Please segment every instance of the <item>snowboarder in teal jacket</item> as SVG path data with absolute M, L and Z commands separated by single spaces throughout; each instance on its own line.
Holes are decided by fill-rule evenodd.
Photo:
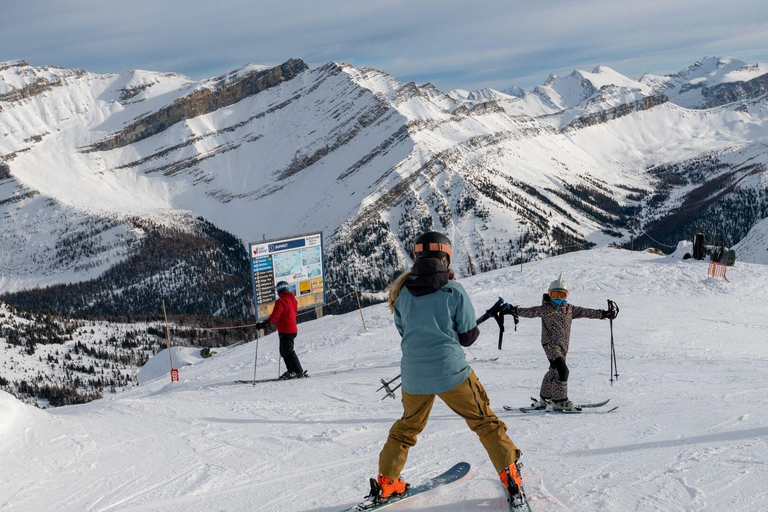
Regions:
M 440 397 L 478 435 L 507 491 L 516 499 L 520 499 L 520 480 L 517 463 L 520 452 L 507 435 L 507 427 L 491 410 L 486 392 L 467 362 L 462 347 L 472 345 L 479 335 L 473 306 L 462 285 L 452 280 L 452 273 L 448 268 L 452 254 L 450 240 L 442 233 L 428 232 L 417 238 L 414 247 L 414 264 L 411 270 L 400 276 L 389 288 L 389 307 L 394 314 L 396 327 L 402 337 L 401 344 L 402 353 L 401 366 L 403 416 L 391 427 L 388 438 L 380 454 L 378 480 L 372 480 L 370 501 L 381 502 L 407 492 L 408 486 L 400 477 L 410 448 L 416 444 L 418 434 L 425 428 L 436 397 Z

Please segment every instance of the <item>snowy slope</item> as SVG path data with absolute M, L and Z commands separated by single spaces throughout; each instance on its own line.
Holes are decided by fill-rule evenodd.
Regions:
M 18 310 L 0 302 L 0 389 L 12 390 L 27 401 L 40 407 L 57 406 L 88 401 L 109 393 L 116 393 L 137 383 L 137 375 L 150 357 L 157 353 L 163 340 L 148 331 L 158 333 L 159 322 L 122 323 L 101 321 L 89 321 Z M 193 349 L 178 347 L 178 350 L 187 351 Z M 168 365 L 167 350 L 165 360 Z
M 532 506 L 537 512 L 574 510 L 625 511 L 720 510 L 761 511 L 767 509 L 765 452 L 768 447 L 768 414 L 763 401 L 768 377 L 761 370 L 768 361 L 768 324 L 760 311 L 767 298 L 768 266 L 739 263 L 727 272 L 730 282 L 706 278 L 706 262 L 684 261 L 642 253 L 603 249 L 561 256 L 462 280 L 479 314 L 500 295 L 519 305 L 537 304 L 547 283 L 562 270 L 570 282 L 572 303 L 602 309 L 610 297 L 622 308 L 614 324 L 619 380 L 609 387 L 609 324 L 604 321 L 575 321 L 569 357 L 571 398 L 578 401 L 608 398 L 620 408 L 614 413 L 572 416 L 504 414 L 502 404 L 523 405 L 536 393 L 547 364 L 539 342 L 539 321 L 522 319 L 517 331 L 508 330 L 503 352 L 496 351 L 496 327 L 486 323 L 467 358 L 489 393 L 491 404 L 508 425 L 510 435 L 523 451 L 524 477 Z M 401 404 L 375 393 L 380 378 L 398 374 L 398 338 L 390 314 L 380 305 L 364 309 L 368 330 L 364 332 L 357 312 L 302 324 L 297 342 L 299 358 L 313 376 L 307 380 L 238 386 L 233 380 L 252 377 L 255 342 L 222 351 L 213 357 L 181 369 L 181 383 L 172 385 L 166 378 L 86 405 L 39 411 L 23 407 L 6 394 L 0 394 L 0 454 L 4 469 L 0 476 L 0 508 L 17 511 L 108 510 L 339 511 L 362 498 L 391 423 L 401 415 Z M 411 452 L 403 477 L 415 483 L 462 459 L 472 463 L 471 477 L 455 486 L 399 505 L 398 510 L 506 511 L 502 490 L 479 442 L 458 417 L 437 401 L 428 426 Z M 259 340 L 259 378 L 276 375 L 277 338 L 273 335 Z M 501 356 L 497 362 L 472 362 L 473 357 Z
M 754 226 L 747 235 L 747 236 L 732 248 L 736 251 L 737 258 L 743 261 L 755 263 L 768 264 L 768 219 L 765 219 Z

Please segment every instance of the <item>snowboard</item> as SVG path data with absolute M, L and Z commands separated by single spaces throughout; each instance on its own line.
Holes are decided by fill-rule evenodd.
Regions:
M 390 505 L 401 502 L 413 497 L 433 490 L 437 488 L 463 479 L 468 473 L 470 468 L 470 464 L 465 462 L 460 462 L 442 474 L 433 478 L 422 484 L 410 488 L 408 494 L 398 497 L 393 498 L 381 504 L 376 504 L 366 501 L 352 507 L 343 510 L 340 512 L 354 512 L 380 510 Z

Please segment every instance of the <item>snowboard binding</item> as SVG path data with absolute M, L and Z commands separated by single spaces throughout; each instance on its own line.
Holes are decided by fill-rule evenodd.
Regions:
M 523 463 L 516 462 L 514 465 L 516 470 L 516 474 L 512 475 L 509 467 L 505 468 L 504 475 L 506 477 L 506 481 L 504 484 L 509 496 L 507 500 L 509 503 L 511 510 L 515 510 L 528 508 L 527 498 L 524 491 L 520 475 L 520 471 L 523 466 Z
M 365 497 L 363 502 L 357 505 L 355 509 L 357 511 L 364 511 L 376 508 L 394 499 L 400 499 L 409 495 L 410 485 L 406 483 L 405 491 L 401 493 L 392 493 L 390 496 L 382 497 L 382 489 L 377 480 L 373 478 L 370 478 L 370 493 Z

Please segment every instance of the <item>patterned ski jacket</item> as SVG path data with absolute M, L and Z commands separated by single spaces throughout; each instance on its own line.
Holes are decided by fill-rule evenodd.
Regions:
M 518 315 L 525 318 L 541 318 L 542 328 L 541 342 L 548 359 L 552 361 L 558 357 L 566 357 L 568 351 L 572 320 L 582 318 L 603 319 L 602 310 L 574 306 L 568 303 L 559 306 L 551 301 L 548 294 L 543 294 L 542 305 L 528 308 L 517 307 Z

